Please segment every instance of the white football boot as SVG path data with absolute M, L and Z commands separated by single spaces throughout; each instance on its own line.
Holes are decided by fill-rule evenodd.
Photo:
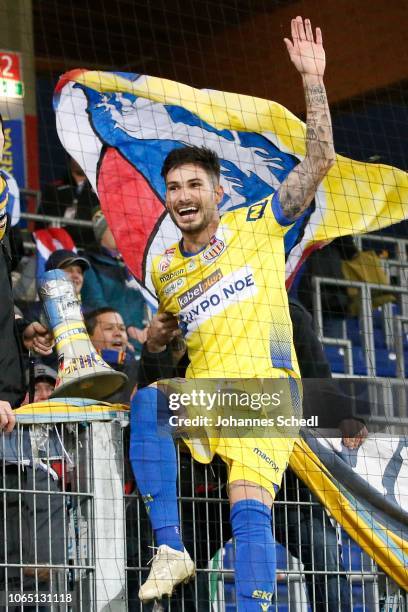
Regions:
M 182 582 L 187 583 L 195 576 L 195 565 L 186 550 L 182 552 L 173 549 L 166 545 L 161 545 L 153 558 L 150 572 L 146 582 L 139 588 L 139 597 L 142 602 L 145 603 L 155 599 L 160 599 L 166 595 L 170 597 L 175 587 Z

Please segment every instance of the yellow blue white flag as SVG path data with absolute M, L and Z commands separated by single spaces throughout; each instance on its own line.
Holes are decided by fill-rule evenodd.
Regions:
M 219 91 L 201 90 L 173 81 L 135 74 L 92 71 L 78 69 L 65 74 L 58 83 L 54 98 L 58 133 L 65 150 L 81 164 L 98 196 L 126 263 L 150 300 L 156 301 L 150 275 L 152 259 L 176 241 L 180 235 L 164 209 L 165 186 L 160 171 L 164 158 L 170 150 L 187 144 L 204 145 L 216 151 L 221 159 L 221 182 L 226 192 L 220 212 L 250 205 L 275 191 L 288 173 L 305 156 L 305 124 L 283 107 L 275 102 L 249 96 Z M 337 155 L 336 163 L 317 190 L 315 201 L 306 217 L 296 223 L 286 235 L 288 285 L 309 252 L 342 235 L 370 232 L 408 218 L 408 174 L 390 166 L 358 162 Z

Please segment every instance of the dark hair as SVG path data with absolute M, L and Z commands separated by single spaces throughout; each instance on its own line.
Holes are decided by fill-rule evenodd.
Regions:
M 220 164 L 218 156 L 214 151 L 205 147 L 189 146 L 183 146 L 185 147 L 173 149 L 166 157 L 163 164 L 161 172 L 162 177 L 165 179 L 169 171 L 182 165 L 190 163 L 199 165 L 219 183 L 220 177 Z
M 107 313 L 112 312 L 120 314 L 119 311 L 114 308 L 110 307 L 100 307 L 89 312 L 84 315 L 84 320 L 87 331 L 90 336 L 94 333 L 97 324 L 97 320 L 98 316 Z

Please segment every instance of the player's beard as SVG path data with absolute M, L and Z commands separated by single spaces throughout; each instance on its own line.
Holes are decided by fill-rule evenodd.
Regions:
M 181 232 L 186 235 L 193 235 L 201 232 L 205 230 L 209 225 L 211 221 L 210 215 L 204 214 L 202 218 L 200 223 L 196 225 L 193 220 L 191 226 L 185 225 L 182 226 L 178 223 L 177 218 L 172 210 L 169 207 L 168 211 L 170 216 L 172 220 Z M 200 207 L 198 211 L 202 210 Z

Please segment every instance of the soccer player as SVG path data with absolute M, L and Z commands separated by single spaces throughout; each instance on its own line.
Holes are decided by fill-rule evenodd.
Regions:
M 166 185 L 166 207 L 172 219 L 181 231 L 182 239 L 154 262 L 153 279 L 160 305 L 159 311 L 177 317 L 184 336 L 190 361 L 186 376 L 191 379 L 217 379 L 299 378 L 299 371 L 292 340 L 292 332 L 285 282 L 284 236 L 291 226 L 308 208 L 319 184 L 333 164 L 335 157 L 330 116 L 324 84 L 325 56 L 320 28 L 313 33 L 310 21 L 298 17 L 291 22 L 292 39 L 284 39 L 290 58 L 302 77 L 307 109 L 306 156 L 288 175 L 274 194 L 251 206 L 226 213 L 221 219 L 218 207 L 224 195 L 220 182 L 220 163 L 215 153 L 206 148 L 186 147 L 173 150 L 166 158 L 162 170 Z M 275 548 L 271 528 L 271 507 L 294 442 L 289 438 L 270 438 L 260 440 L 248 439 L 230 440 L 220 438 L 211 450 L 223 458 L 228 468 L 232 527 L 236 548 L 235 573 L 238 611 L 267 610 L 271 603 L 275 580 Z M 169 408 L 166 395 L 153 385 L 139 391 L 132 400 L 130 457 L 137 482 L 151 520 L 158 548 L 147 580 L 140 589 L 139 597 L 144 602 L 170 595 L 177 584 L 187 581 L 194 575 L 194 563 L 185 550 L 180 536 L 176 486 L 176 457 L 174 443 L 168 425 Z M 211 460 L 202 455 L 186 440 L 194 457 L 202 461 Z

